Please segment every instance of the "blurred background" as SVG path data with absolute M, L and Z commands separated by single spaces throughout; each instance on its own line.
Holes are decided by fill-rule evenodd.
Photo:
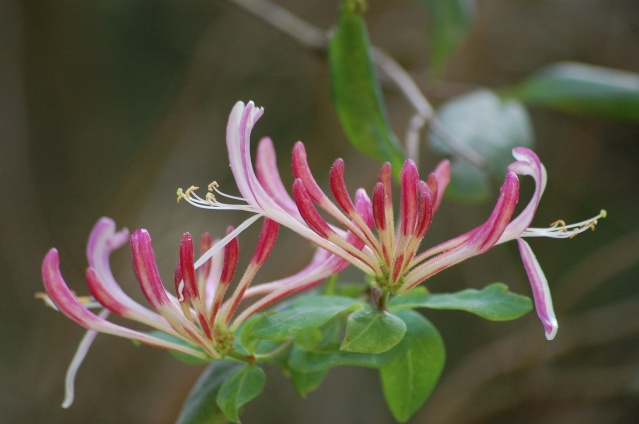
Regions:
M 372 188 L 379 166 L 356 153 L 347 143 L 331 104 L 326 60 L 228 1 L 113 0 L 48 2 L 4 0 L 0 4 L 0 277 L 3 289 L 0 301 L 0 423 L 172 423 L 202 368 L 177 362 L 168 353 L 100 334 L 78 374 L 75 405 L 62 410 L 64 372 L 84 331 L 33 297 L 42 287 L 39 264 L 50 246 L 59 248 L 64 276 L 78 294 L 87 294 L 84 280 L 86 238 L 97 219 L 108 215 L 121 227 L 150 229 L 163 277 L 170 281 L 182 232 L 222 234 L 228 224 L 239 224 L 241 215 L 208 212 L 175 202 L 175 189 L 218 181 L 225 192 L 235 193 L 224 142 L 227 116 L 236 100 L 253 100 L 266 109 L 252 139 L 269 134 L 275 143 L 284 180 L 290 181 L 290 151 L 295 141 L 304 140 L 317 179 L 326 183 L 330 164 L 337 157 L 345 157 L 349 188 Z M 427 315 L 441 331 L 449 355 L 442 379 L 429 402 L 410 422 L 421 423 L 634 423 L 639 411 L 639 126 L 530 108 L 539 152 L 551 179 L 534 224 L 542 227 L 559 218 L 574 223 L 608 209 L 609 216 L 597 229 L 571 240 L 538 239 L 531 242 L 550 282 L 560 326 L 556 340 L 547 342 L 534 312 L 515 322 L 495 323 L 462 313 L 429 310 Z M 434 85 L 425 78 L 428 70 L 426 12 L 411 1 L 373 1 L 366 17 L 373 42 L 395 58 L 411 73 L 434 105 L 477 87 L 506 88 L 547 63 L 569 60 L 639 72 L 639 3 L 634 0 L 478 0 L 476 19 L 467 38 L 453 57 L 444 82 Z M 334 368 L 320 389 L 301 400 L 279 370 L 268 369 L 265 392 L 245 409 L 243 423 L 391 423 L 375 370 Z M 450 291 L 504 280 L 516 293 L 531 293 L 515 244 L 510 243 L 437 276 L 427 283 L 431 291 Z M 445 240 L 482 222 L 492 206 L 445 202 L 431 227 L 428 243 Z M 274 255 L 257 277 L 267 282 L 302 267 L 312 252 L 298 237 L 282 229 Z M 277 4 L 326 31 L 335 25 L 338 0 L 277 0 Z M 131 270 L 127 247 L 114 254 L 114 271 L 128 294 L 143 299 Z M 400 94 L 390 89 L 384 93 L 396 132 L 402 135 L 412 112 Z M 421 172 L 428 173 L 440 158 L 422 148 Z M 250 247 L 256 232 L 249 230 L 239 243 Z M 533 185 L 527 180 L 523 197 Z

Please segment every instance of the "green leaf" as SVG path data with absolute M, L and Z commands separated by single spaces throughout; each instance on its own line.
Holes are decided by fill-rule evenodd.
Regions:
M 280 340 L 285 339 L 299 332 L 317 328 L 323 325 L 340 313 L 348 309 L 361 305 L 361 301 L 351 298 L 336 296 L 305 296 L 286 309 L 279 311 L 262 314 L 250 328 L 250 336 L 256 339 L 273 340 Z
M 354 147 L 363 154 L 382 162 L 390 161 L 395 172 L 399 173 L 404 160 L 404 154 L 390 126 L 381 89 L 371 58 L 370 45 L 364 20 L 356 11 L 355 5 L 347 4 L 341 9 L 337 28 L 330 41 L 328 54 L 333 102 L 339 119 L 347 137 Z
M 222 385 L 229 376 L 242 365 L 238 363 L 221 361 L 216 361 L 206 368 L 190 392 L 177 420 L 177 424 L 222 424 L 228 421 L 221 409 L 217 405 L 215 399 Z
M 401 341 L 406 331 L 406 325 L 401 319 L 390 313 L 370 308 L 357 311 L 349 315 L 347 322 L 345 336 L 341 345 L 341 349 L 348 352 L 369 353 L 379 353 L 384 352 L 390 349 Z
M 470 0 L 417 0 L 427 8 L 429 16 L 430 66 L 430 73 L 434 76 L 440 76 L 445 68 L 451 55 L 458 46 L 463 40 L 474 18 L 475 6 L 474 1 Z
M 306 394 L 317 389 L 327 375 L 328 370 L 324 370 L 305 373 L 292 369 L 290 371 L 292 381 L 296 390 L 302 397 L 306 397 Z
M 425 318 L 415 311 L 405 310 L 397 314 L 406 323 L 407 333 L 400 345 L 393 349 L 399 351 L 392 361 L 380 368 L 380 373 L 385 399 L 396 421 L 405 422 L 420 408 L 430 395 L 437 383 L 443 370 L 445 359 L 445 349 L 443 341 L 437 329 Z
M 353 353 L 341 351 L 338 343 L 332 343 L 318 349 L 305 349 L 298 346 L 294 346 L 289 357 L 289 367 L 294 370 L 301 372 L 310 373 L 326 370 L 338 366 L 359 366 L 373 368 L 378 368 L 388 362 L 393 357 L 388 351 L 380 354 L 373 354 Z
M 475 151 L 486 160 L 492 174 L 501 181 L 506 173 L 506 167 L 513 161 L 512 152 L 513 147 L 532 147 L 534 140 L 533 130 L 528 113 L 521 103 L 515 100 L 501 100 L 494 92 L 487 90 L 478 90 L 452 99 L 443 104 L 439 110 L 440 121 L 446 132 L 460 144 Z M 461 200 L 484 200 L 490 191 L 489 180 L 475 165 L 460 157 L 455 157 L 455 152 L 435 133 L 431 139 L 433 148 L 442 153 L 453 156 L 451 171 L 451 183 L 446 193 Z
M 216 403 L 228 419 L 236 423 L 240 422 L 238 414 L 241 407 L 259 395 L 263 389 L 265 382 L 265 375 L 263 371 L 259 366 L 252 364 L 247 364 L 235 370 L 221 386 L 216 398 Z
M 539 106 L 574 114 L 596 116 L 634 123 L 639 122 L 639 74 L 602 67 L 578 63 L 564 62 L 548 66 L 535 74 L 510 93 L 529 105 Z
M 394 297 L 389 303 L 389 311 L 399 311 L 405 309 L 421 308 L 440 309 L 461 310 L 469 312 L 492 321 L 504 321 L 517 319 L 532 310 L 532 302 L 530 298 L 510 292 L 507 285 L 503 283 L 492 283 L 481 290 L 469 289 L 449 294 L 430 294 L 422 292 L 413 293 L 414 290 L 402 296 Z

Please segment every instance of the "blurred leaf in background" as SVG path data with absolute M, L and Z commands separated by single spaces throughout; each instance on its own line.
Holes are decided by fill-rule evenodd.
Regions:
M 499 181 L 503 180 L 507 165 L 513 161 L 511 150 L 515 147 L 532 147 L 534 143 L 534 135 L 532 125 L 527 111 L 519 101 L 499 98 L 494 92 L 482 89 L 453 98 L 442 105 L 439 109 L 440 120 L 448 135 L 467 147 L 479 153 L 488 164 L 490 173 Z M 461 157 L 456 157 L 448 144 L 443 141 L 441 137 L 434 135 L 431 140 L 433 149 L 443 154 L 452 155 L 451 182 L 446 194 L 456 199 L 468 201 L 482 201 L 488 198 L 490 191 L 490 178 L 487 173 Z
M 475 13 L 475 4 L 474 0 L 413 0 L 422 4 L 428 10 L 428 23 L 429 21 L 428 33 L 430 48 L 429 56 L 430 60 L 430 67 L 429 72 L 431 77 L 440 78 L 444 72 L 450 58 L 453 53 L 456 49 L 463 41 L 473 21 Z
M 581 63 L 567 62 L 561 62 L 546 67 L 535 73 L 512 91 L 511 95 L 529 105 L 543 107 L 573 114 L 593 116 L 630 123 L 639 123 L 639 74 L 635 73 Z

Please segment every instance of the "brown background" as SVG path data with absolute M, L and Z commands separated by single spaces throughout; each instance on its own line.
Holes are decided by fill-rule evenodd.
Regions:
M 346 143 L 332 108 L 325 60 L 225 1 L 181 1 L 121 0 L 40 2 L 0 1 L 0 282 L 0 422 L 10 423 L 173 423 L 186 394 L 202 369 L 179 363 L 166 353 L 108 336 L 99 336 L 78 376 L 76 402 L 69 411 L 61 409 L 64 373 L 83 331 L 33 298 L 41 290 L 40 261 L 50 246 L 60 249 L 63 273 L 74 289 L 83 294 L 84 248 L 92 223 L 105 214 L 131 230 L 143 226 L 151 231 L 162 274 L 168 278 L 177 257 L 179 237 L 184 231 L 221 233 L 227 224 L 239 224 L 241 216 L 207 212 L 175 203 L 175 188 L 217 180 L 228 192 L 234 192 L 223 141 L 227 115 L 235 101 L 252 99 L 267 109 L 253 139 L 268 134 L 274 138 L 285 180 L 290 176 L 288 161 L 293 141 L 304 140 L 318 179 L 325 181 L 330 163 L 338 156 L 346 158 L 349 187 L 372 187 L 378 165 L 358 156 Z M 586 218 L 605 207 L 610 214 L 597 231 L 566 241 L 533 239 L 532 244 L 549 278 L 561 327 L 555 341 L 547 343 L 534 313 L 511 323 L 490 323 L 462 313 L 428 312 L 445 339 L 449 358 L 442 381 L 431 400 L 411 423 L 632 423 L 639 414 L 639 127 L 532 109 L 539 152 L 551 179 L 535 224 L 541 227 L 558 218 L 574 221 Z M 374 1 L 367 18 L 372 39 L 409 69 L 434 103 L 478 86 L 505 88 L 543 65 L 561 60 L 574 60 L 639 72 L 639 3 L 633 0 L 499 0 L 478 2 L 478 18 L 446 76 L 453 83 L 434 86 L 427 83 L 426 13 L 412 2 Z M 266 392 L 246 409 L 245 423 L 391 423 L 374 370 L 342 368 L 333 370 L 321 388 L 302 401 L 278 370 L 269 369 Z M 530 291 L 513 243 L 439 275 L 428 283 L 432 291 L 449 291 L 503 281 L 522 294 Z M 486 216 L 491 205 L 477 207 L 446 202 L 436 217 L 427 242 L 442 240 L 474 226 Z M 311 253 L 298 238 L 283 230 L 274 255 L 257 278 L 263 282 L 299 268 Z M 329 29 L 334 23 L 338 1 L 278 2 L 319 27 Z M 126 248 L 115 255 L 114 269 L 125 289 L 140 299 Z M 402 135 L 411 111 L 398 93 L 387 91 L 388 106 L 397 132 Z M 425 174 L 438 160 L 424 149 L 421 169 Z

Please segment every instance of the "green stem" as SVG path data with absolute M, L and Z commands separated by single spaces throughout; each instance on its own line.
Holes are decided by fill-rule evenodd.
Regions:
M 391 294 L 389 290 L 385 290 L 384 289 L 379 299 L 377 307 L 382 311 L 386 311 L 388 302 L 390 300 L 390 296 Z

